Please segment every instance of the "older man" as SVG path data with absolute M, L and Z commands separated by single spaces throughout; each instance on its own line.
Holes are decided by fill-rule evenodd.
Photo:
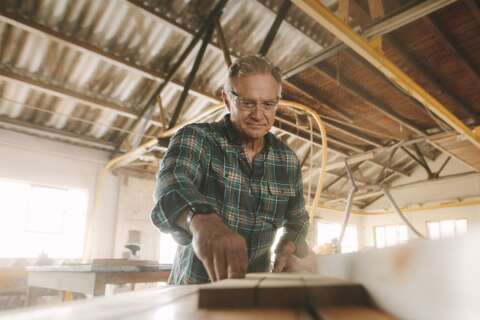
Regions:
M 283 226 L 285 231 L 276 249 L 276 258 L 273 272 L 285 271 L 293 260 L 306 254 L 307 250 L 305 239 L 308 227 L 308 215 L 304 208 L 303 189 L 300 164 L 294 152 L 269 132 L 274 122 L 281 91 L 281 75 L 279 69 L 262 57 L 252 55 L 239 58 L 229 69 L 228 79 L 223 91 L 223 100 L 229 112 L 221 122 L 188 125 L 177 132 L 172 138 L 158 175 L 152 220 L 161 231 L 171 233 L 179 244 L 169 283 L 174 284 L 193 284 L 229 278 L 243 278 L 246 272 L 267 272 L 270 267 L 270 251 L 277 229 Z

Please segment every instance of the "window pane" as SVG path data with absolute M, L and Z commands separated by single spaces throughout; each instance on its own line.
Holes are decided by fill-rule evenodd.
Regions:
M 341 225 L 337 223 L 325 223 L 317 222 L 317 247 L 332 244 L 334 239 L 339 239 L 341 231 Z M 351 225 L 346 228 L 341 250 L 344 253 L 349 252 L 353 252 L 358 250 L 358 239 L 357 230 L 356 226 Z
M 440 230 L 441 236 L 442 238 L 449 237 L 453 237 L 455 234 L 455 221 L 453 220 L 442 220 L 444 221 L 440 221 Z
M 338 238 L 340 235 L 340 225 L 331 223 L 322 223 L 318 222 L 317 225 L 317 246 L 321 246 L 322 245 L 331 243 L 334 238 Z
M 160 236 L 160 246 L 159 263 L 162 264 L 173 264 L 174 259 L 176 254 L 177 244 L 174 240 L 170 234 L 167 234 L 162 232 Z
M 386 236 L 386 244 L 387 246 L 391 246 L 397 244 L 398 240 L 397 239 L 397 230 L 396 226 L 393 226 L 389 225 L 391 226 L 386 226 L 385 230 Z
M 42 251 L 52 258 L 80 258 L 83 253 L 86 217 L 88 202 L 88 194 L 86 190 L 78 189 L 66 189 L 46 187 L 8 180 L 0 180 L 0 233 L 0 257 L 10 258 L 25 257 L 37 257 Z
M 385 234 L 385 227 L 375 227 L 375 240 L 376 246 L 377 248 L 381 248 L 385 247 L 386 243 Z
M 25 231 L 29 232 L 44 233 L 61 233 L 63 229 L 65 209 L 65 200 L 67 193 L 67 189 L 62 189 L 34 186 L 31 188 L 31 197 L 29 201 L 30 205 L 27 216 L 26 222 Z
M 408 240 L 408 230 L 406 225 L 400 225 L 402 226 L 398 226 L 399 234 L 399 242 L 402 243 L 407 242 Z
M 347 226 L 342 244 L 342 253 L 354 252 L 358 250 L 358 244 L 357 227 L 355 226 Z
M 440 237 L 440 226 L 438 222 L 428 222 L 427 225 L 428 232 L 430 239 L 439 239 Z
M 465 234 L 467 231 L 467 220 L 465 219 L 458 219 L 460 220 L 456 220 L 455 225 L 456 223 L 456 234 L 458 235 Z

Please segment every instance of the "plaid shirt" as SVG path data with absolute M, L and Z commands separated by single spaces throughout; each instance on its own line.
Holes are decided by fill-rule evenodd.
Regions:
M 300 165 L 298 159 L 293 151 L 269 132 L 265 137 L 265 147 L 255 158 L 251 166 L 248 162 L 243 147 L 228 115 L 219 123 L 190 124 L 178 131 L 171 139 L 169 147 L 158 173 L 155 194 L 155 205 L 152 212 L 153 223 L 163 232 L 171 233 L 179 244 L 169 282 L 173 284 L 192 284 L 209 282 L 209 278 L 201 262 L 195 255 L 191 242 L 192 237 L 184 230 L 178 227 L 175 222 L 188 207 L 194 204 L 209 204 L 229 227 L 244 237 L 247 244 L 249 262 L 247 272 L 267 272 L 270 266 L 270 250 L 277 229 L 283 226 L 285 231 L 281 240 L 292 240 L 297 246 L 296 256 L 304 256 L 307 248 L 305 240 L 308 227 L 308 214 L 305 209 Z

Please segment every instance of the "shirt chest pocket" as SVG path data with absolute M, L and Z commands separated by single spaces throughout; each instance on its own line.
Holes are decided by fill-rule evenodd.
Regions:
M 268 190 L 265 197 L 265 201 L 262 212 L 264 216 L 266 221 L 274 225 L 275 228 L 281 227 L 285 218 L 287 211 L 289 202 L 296 194 L 295 188 L 291 185 L 272 182 L 268 182 Z

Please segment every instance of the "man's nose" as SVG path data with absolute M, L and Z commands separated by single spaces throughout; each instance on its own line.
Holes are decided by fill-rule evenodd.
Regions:
M 258 103 L 255 108 L 252 111 L 251 116 L 255 118 L 256 119 L 261 119 L 263 116 L 263 111 L 261 107 L 261 105 L 260 107 Z

